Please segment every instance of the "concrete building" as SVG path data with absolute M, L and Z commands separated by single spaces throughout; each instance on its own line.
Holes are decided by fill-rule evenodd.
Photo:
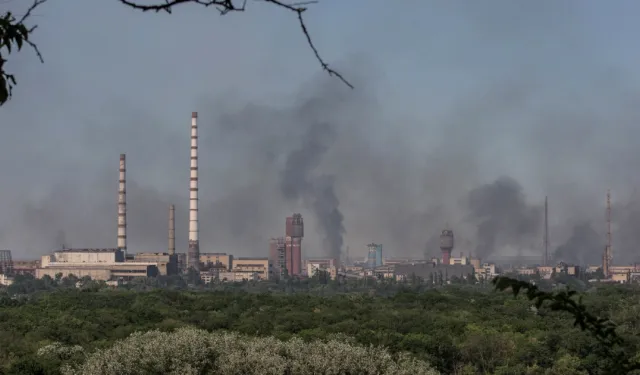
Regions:
M 479 279 L 484 279 L 486 280 L 491 279 L 497 276 L 498 276 L 498 271 L 495 263 L 483 263 L 480 267 L 480 268 L 474 270 L 476 278 Z
M 2 274 L 9 275 L 13 274 L 13 266 L 12 255 L 11 250 L 0 250 L 0 273 Z
M 221 281 L 232 282 L 255 281 L 260 280 L 259 276 L 255 273 L 250 271 L 229 271 L 225 272 L 221 272 L 218 277 Z
M 14 281 L 12 276 L 9 276 L 4 274 L 0 274 L 0 285 L 5 286 L 9 286 L 14 283 L 12 282 Z
M 327 272 L 332 280 L 337 277 L 337 268 L 333 265 L 328 264 L 324 263 L 318 263 L 306 262 L 306 272 L 309 277 L 315 277 L 316 273 L 320 271 Z
M 271 238 L 269 248 L 269 259 L 272 264 L 274 275 L 282 279 L 285 275 L 286 263 L 286 242 L 285 237 L 279 237 L 277 238 Z
M 158 276 L 158 269 L 154 264 L 129 262 L 121 262 L 123 263 L 112 264 L 55 263 L 51 263 L 46 267 L 36 269 L 36 277 L 41 278 L 47 275 L 52 278 L 61 273 L 62 277 L 67 277 L 71 275 L 81 278 L 87 276 L 94 280 L 99 280 L 106 281 L 119 278 L 126 279 L 130 279 L 136 277 L 154 277 Z
M 226 270 L 230 270 L 233 262 L 233 256 L 226 253 L 200 253 L 200 262 L 203 268 L 204 269 L 208 269 L 214 266 L 219 265 L 225 266 Z
M 178 267 L 180 271 L 181 272 L 185 272 L 187 269 L 187 254 L 185 253 L 176 253 L 177 257 Z
M 462 254 L 461 252 L 459 257 L 449 257 L 449 263 L 447 264 L 454 265 L 465 265 L 470 264 L 469 258 L 464 256 L 463 252 Z
M 268 280 L 272 278 L 273 270 L 268 257 L 260 258 L 254 258 L 241 257 L 237 258 L 234 258 L 232 262 L 232 267 L 231 271 L 240 275 L 245 275 L 242 277 L 246 279 L 251 279 L 255 278 L 263 280 Z M 251 277 L 245 277 L 246 275 L 251 275 Z
M 404 264 L 413 263 L 414 261 L 410 258 L 384 258 L 383 261 L 383 265 L 391 265 Z
M 373 269 L 377 266 L 376 262 L 377 254 L 377 244 L 373 243 L 367 245 L 367 268 L 372 269 Z
M 95 280 L 102 280 L 106 281 L 115 278 L 129 279 L 135 277 L 154 277 L 158 275 L 158 268 L 156 263 L 126 262 L 124 260 L 125 255 L 122 249 L 116 248 L 114 249 L 63 249 L 55 251 L 51 254 L 42 256 L 40 268 L 36 268 L 36 277 L 41 278 L 47 275 L 54 278 L 60 273 L 64 277 L 71 275 L 79 277 L 88 276 Z
M 372 270 L 370 275 L 378 279 L 394 279 L 396 276 L 395 270 L 395 266 L 380 266 Z
M 305 260 L 304 264 L 306 270 L 308 264 L 318 264 L 325 268 L 332 267 L 338 267 L 338 261 L 334 258 L 312 257 L 314 258 L 309 258 Z
M 108 248 L 95 249 L 90 248 L 86 249 L 63 249 L 54 251 L 54 253 L 50 255 L 41 256 L 41 267 L 48 267 L 49 263 L 55 262 L 58 263 L 109 263 L 124 262 L 125 260 L 124 252 L 120 249 Z
M 427 282 L 436 280 L 436 282 L 439 280 L 445 282 L 450 280 L 454 277 L 461 279 L 466 279 L 470 276 L 474 276 L 474 268 L 470 265 L 441 265 L 430 263 L 422 263 L 420 264 L 404 264 L 395 266 L 395 274 L 397 280 L 410 280 L 413 276 L 418 277 Z
M 301 243 L 304 236 L 304 223 L 301 214 L 295 212 L 291 217 L 287 217 L 285 223 L 285 256 L 286 272 L 288 276 L 300 276 L 302 272 L 302 266 Z
M 36 269 L 40 267 L 40 260 L 13 260 L 13 273 L 16 275 L 30 275 L 35 276 Z
M 179 273 L 177 258 L 176 254 L 172 255 L 168 253 L 138 253 L 134 255 L 134 263 L 148 263 L 157 266 L 159 275 L 167 276 L 168 275 L 174 275 Z

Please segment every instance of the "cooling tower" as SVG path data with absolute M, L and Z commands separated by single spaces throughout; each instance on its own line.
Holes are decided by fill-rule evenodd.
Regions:
M 189 206 L 189 240 L 187 262 L 189 268 L 199 271 L 199 238 L 198 215 L 198 154 L 197 145 L 198 141 L 197 122 L 197 112 L 192 112 L 191 135 L 190 168 L 190 183 Z
M 125 154 L 120 154 L 119 169 L 119 182 L 118 205 L 117 245 L 117 249 L 121 249 L 126 258 L 127 249 L 126 226 L 126 159 Z
M 169 213 L 168 236 L 168 252 L 171 256 L 175 254 L 175 207 L 172 203 L 169 207 Z

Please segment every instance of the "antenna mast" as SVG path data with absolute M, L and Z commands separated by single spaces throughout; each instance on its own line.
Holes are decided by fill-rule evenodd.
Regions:
M 607 190 L 606 202 L 607 206 L 606 210 L 607 220 L 607 244 L 605 248 L 605 252 L 603 262 L 603 272 L 606 278 L 610 275 L 610 268 L 611 262 L 613 258 L 612 237 L 611 222 L 612 224 L 611 207 L 611 199 L 610 190 Z
M 544 223 L 545 227 L 544 228 L 544 266 L 548 266 L 549 264 L 549 252 L 548 254 L 549 246 L 549 236 L 548 215 L 548 197 L 545 197 L 545 202 Z

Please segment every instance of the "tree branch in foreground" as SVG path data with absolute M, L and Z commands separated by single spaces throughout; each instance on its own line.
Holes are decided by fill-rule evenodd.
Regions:
M 13 88 L 16 84 L 15 76 L 6 72 L 5 67 L 7 60 L 7 56 L 11 54 L 13 50 L 20 51 L 25 44 L 31 47 L 35 52 L 41 62 L 45 62 L 36 44 L 30 40 L 30 36 L 38 25 L 28 28 L 25 23 L 35 9 L 48 0 L 34 0 L 32 4 L 20 18 L 9 12 L 0 17 L 0 106 L 7 102 L 11 97 Z
M 535 307 L 539 308 L 544 305 L 554 311 L 562 311 L 570 313 L 574 319 L 574 326 L 579 326 L 581 330 L 590 332 L 602 345 L 602 349 L 615 365 L 611 370 L 613 374 L 625 374 L 640 369 L 640 363 L 632 362 L 627 354 L 622 351 L 614 349 L 624 347 L 625 341 L 616 333 L 617 325 L 607 318 L 599 318 L 588 312 L 582 302 L 581 295 L 576 302 L 574 298 L 576 291 L 563 291 L 552 293 L 542 291 L 536 286 L 527 282 L 507 277 L 496 277 L 492 281 L 497 291 L 511 290 L 516 298 L 524 290 L 529 301 L 535 301 Z
M 171 14 L 174 6 L 189 3 L 197 4 L 206 7 L 213 6 L 223 15 L 233 12 L 245 12 L 246 0 L 242 0 L 242 5 L 236 5 L 237 1 L 231 0 L 165 0 L 161 3 L 147 5 L 143 5 L 131 0 L 119 0 L 124 4 L 132 8 L 140 10 L 144 12 L 149 11 L 159 12 L 164 11 Z M 308 5 L 317 3 L 317 0 L 292 3 L 286 3 L 281 0 L 260 0 L 283 8 L 295 13 L 298 19 L 300 27 L 306 39 L 308 44 L 324 71 L 340 80 L 350 88 L 355 87 L 349 82 L 339 73 L 333 69 L 324 61 L 313 42 L 303 17 L 303 13 L 307 10 Z

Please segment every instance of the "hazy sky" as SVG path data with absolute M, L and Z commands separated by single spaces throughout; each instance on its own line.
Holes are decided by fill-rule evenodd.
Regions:
M 183 252 L 186 245 L 190 111 L 200 112 L 201 138 L 201 251 L 225 251 L 240 255 L 266 255 L 268 237 L 283 235 L 285 214 L 302 211 L 307 227 L 306 252 L 320 254 L 322 233 L 309 205 L 302 201 L 291 202 L 282 195 L 278 182 L 284 159 L 304 138 L 304 121 L 333 121 L 335 135 L 317 171 L 334 175 L 351 255 L 364 255 L 366 242 L 382 242 L 390 253 L 421 256 L 429 239 L 448 223 L 459 236 L 459 251 L 473 251 L 476 226 L 463 201 L 470 190 L 508 174 L 523 187 L 527 203 L 535 207 L 550 195 L 553 248 L 570 237 L 564 227 L 588 218 L 599 232 L 604 228 L 603 209 L 606 188 L 612 188 L 617 201 L 632 201 L 631 194 L 640 181 L 640 109 L 636 106 L 640 81 L 640 51 L 637 47 L 639 2 L 635 1 L 404 0 L 400 7 L 381 0 L 322 0 L 306 12 L 308 28 L 322 56 L 357 86 L 353 92 L 322 74 L 300 31 L 294 14 L 270 5 L 249 2 L 247 12 L 220 17 L 214 9 L 192 6 L 178 7 L 172 15 L 140 13 L 113 1 L 49 0 L 32 19 L 40 25 L 34 37 L 46 61 L 41 65 L 29 50 L 11 57 L 8 67 L 19 79 L 12 100 L 0 109 L 0 176 L 0 247 L 15 249 L 16 256 L 33 257 L 59 245 L 60 239 L 76 247 L 115 247 L 118 154 L 127 153 L 129 188 L 129 251 L 163 251 L 166 247 L 167 204 L 177 203 L 177 246 Z M 532 228 L 524 248 L 540 250 L 539 228 Z M 304 111 L 307 98 L 326 98 L 311 115 Z M 23 0 L 0 4 L 0 9 L 20 11 Z

